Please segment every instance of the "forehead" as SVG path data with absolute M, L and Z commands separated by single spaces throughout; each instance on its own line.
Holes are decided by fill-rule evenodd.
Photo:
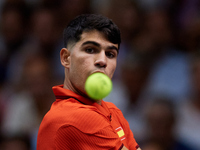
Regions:
M 83 43 L 87 41 L 94 41 L 100 44 L 101 45 L 106 45 L 104 46 L 108 45 L 106 46 L 112 46 L 112 45 L 118 48 L 118 44 L 115 44 L 109 41 L 104 34 L 96 30 L 91 30 L 93 31 L 87 31 L 86 33 L 86 31 L 82 33 L 80 41 L 77 43 Z

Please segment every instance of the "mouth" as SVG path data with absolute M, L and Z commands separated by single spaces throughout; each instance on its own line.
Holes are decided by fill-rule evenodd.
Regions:
M 103 71 L 96 70 L 98 71 L 94 71 L 90 74 L 98 73 L 102 73 L 106 75 L 108 75 Z
M 111 79 L 113 78 L 111 77 L 104 71 L 98 70 L 94 70 L 96 71 L 90 72 L 92 73 L 88 75 L 90 75 L 96 73 L 102 73 L 106 75 Z

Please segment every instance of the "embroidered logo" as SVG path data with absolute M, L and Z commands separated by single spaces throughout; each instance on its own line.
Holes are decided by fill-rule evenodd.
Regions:
M 121 126 L 115 129 L 118 135 L 121 140 L 121 141 L 125 139 L 125 134 Z

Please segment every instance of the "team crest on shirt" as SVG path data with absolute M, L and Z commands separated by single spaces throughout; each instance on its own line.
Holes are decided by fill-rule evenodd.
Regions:
M 115 129 L 118 135 L 121 140 L 121 141 L 125 139 L 125 134 L 123 128 L 121 126 Z

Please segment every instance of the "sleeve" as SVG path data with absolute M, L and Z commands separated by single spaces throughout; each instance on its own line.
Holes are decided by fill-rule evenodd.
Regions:
M 123 145 L 116 134 L 112 131 L 111 127 L 108 127 L 108 126 L 92 134 L 90 133 L 85 133 L 81 131 L 77 128 L 73 126 L 69 125 L 67 125 L 59 128 L 59 130 L 58 130 L 55 138 L 55 142 L 56 150 L 62 150 L 71 149 L 69 150 L 77 149 L 81 149 L 94 150 L 92 149 L 99 150 L 109 150 L 107 149 L 114 150 L 118 150 L 122 149 Z
M 117 113 L 118 120 L 120 121 L 126 135 L 127 135 L 126 139 L 127 137 L 127 141 L 128 147 L 126 147 L 130 150 L 138 150 L 136 149 L 140 147 L 139 146 L 134 137 L 134 135 L 130 128 L 128 121 L 125 119 L 121 111 L 122 110 L 117 109 L 116 113 Z
M 129 140 L 128 145 L 129 143 L 129 149 L 132 150 L 137 150 L 139 147 L 138 143 L 137 143 L 131 130 L 129 130 L 128 138 Z
M 131 130 L 129 126 L 129 124 L 127 120 L 125 118 L 124 121 L 125 119 L 124 123 L 125 123 L 124 127 L 126 131 L 125 131 L 127 134 L 128 145 L 130 150 L 137 150 L 138 147 L 139 149 L 139 146 L 134 137 L 134 135 Z

